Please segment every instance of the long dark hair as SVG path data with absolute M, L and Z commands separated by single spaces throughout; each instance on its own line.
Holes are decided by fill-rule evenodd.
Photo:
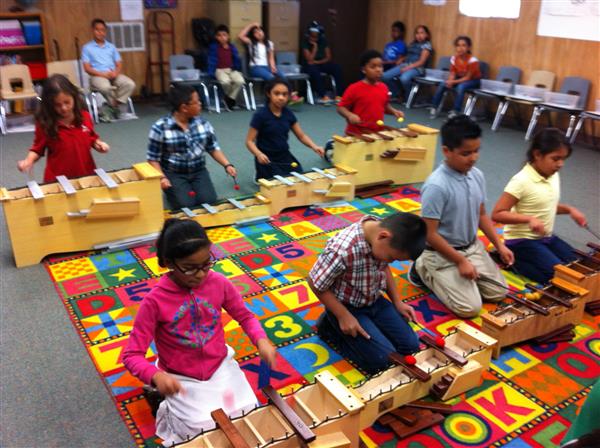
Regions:
M 533 163 L 535 159 L 534 152 L 537 151 L 543 156 L 559 150 L 563 147 L 567 150 L 568 153 L 567 158 L 572 154 L 572 148 L 568 140 L 564 135 L 562 131 L 556 128 L 545 128 L 535 135 L 527 152 L 526 156 L 529 163 Z
M 264 33 L 264 37 L 263 42 L 266 48 L 267 52 L 271 50 L 268 35 L 265 29 L 259 26 L 252 26 L 246 35 L 251 42 L 249 47 L 249 51 L 250 61 L 254 62 L 256 55 L 257 51 L 257 47 L 259 43 L 255 37 L 253 32 L 257 29 L 261 29 Z
M 74 101 L 74 106 L 73 110 L 74 116 L 73 126 L 80 127 L 82 123 L 82 110 L 85 110 L 78 88 L 71 83 L 64 75 L 56 74 L 50 77 L 44 82 L 42 91 L 41 102 L 36 112 L 35 117 L 37 121 L 47 135 L 52 138 L 57 138 L 57 126 L 59 118 L 55 110 L 54 100 L 58 94 L 62 93 L 72 96 Z
M 280 84 L 284 85 L 288 89 L 288 93 L 291 92 L 291 87 L 288 81 L 284 78 L 277 76 L 269 80 L 265 84 L 264 90 L 265 96 L 265 102 L 268 104 L 270 101 L 269 96 L 271 92 L 275 86 Z
M 414 30 L 413 37 L 413 43 L 417 42 L 416 37 L 414 37 L 414 36 L 419 28 L 423 28 L 423 29 L 427 34 L 427 40 L 430 41 L 431 41 L 431 33 L 429 29 L 426 25 L 417 25 Z
M 172 261 L 190 256 L 199 250 L 210 246 L 211 242 L 207 235 L 205 230 L 198 222 L 188 219 L 184 219 L 170 218 L 165 221 L 162 229 L 156 243 L 157 254 L 158 262 L 161 267 L 166 267 L 167 261 Z
M 461 40 L 465 42 L 467 44 L 468 48 L 468 53 L 471 54 L 472 42 L 471 38 L 468 36 L 464 35 L 460 35 L 456 37 L 454 41 L 454 46 L 457 46 L 458 44 Z

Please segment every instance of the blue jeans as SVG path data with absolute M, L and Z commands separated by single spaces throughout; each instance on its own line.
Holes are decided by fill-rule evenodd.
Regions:
M 199 170 L 191 173 L 177 173 L 163 168 L 164 173 L 172 185 L 169 189 L 165 190 L 165 194 L 173 211 L 184 207 L 193 208 L 199 206 L 204 203 L 213 203 L 217 200 L 217 195 L 209 175 L 208 170 L 204 167 Z M 189 195 L 192 190 L 196 195 Z
M 515 258 L 514 268 L 519 273 L 541 284 L 547 284 L 554 275 L 554 266 L 558 264 L 570 262 L 576 259 L 571 246 L 556 236 L 535 240 L 524 240 L 513 243 L 507 240 L 507 245 L 514 254 Z
M 279 71 L 273 74 L 268 66 L 259 66 L 255 65 L 249 67 L 249 74 L 251 77 L 260 78 L 266 81 L 270 80 L 276 77 L 284 77 Z
M 388 70 L 383 73 L 382 80 L 388 87 L 393 97 L 398 96 L 399 92 L 398 82 L 393 78 L 400 77 L 400 83 L 403 89 L 405 97 L 407 100 L 411 89 L 414 77 L 421 76 L 424 74 L 424 69 L 420 68 L 413 68 L 401 74 L 401 69 L 407 64 L 400 64 Z
M 336 318 L 333 314 L 326 310 L 317 326 L 318 334 L 336 345 L 343 356 L 352 360 L 364 370 L 370 373 L 378 372 L 388 367 L 390 363 L 388 359 L 389 354 L 393 352 L 404 354 L 410 354 L 419 350 L 419 341 L 417 336 L 405 319 L 401 316 L 392 303 L 380 296 L 372 305 L 359 308 L 348 305 L 345 305 L 348 310 L 358 321 L 364 330 L 370 335 L 372 339 L 367 339 L 359 335 L 355 337 L 343 334 Z
M 343 92 L 342 84 L 341 67 L 335 63 L 330 62 L 323 64 L 303 64 L 303 72 L 309 75 L 311 83 L 319 97 L 323 97 L 326 93 L 323 81 L 322 73 L 332 75 L 336 84 L 336 94 L 340 96 Z
M 480 80 L 468 80 L 456 85 L 451 89 L 455 91 L 455 98 L 452 110 L 459 112 L 461 110 L 464 97 L 467 90 L 471 89 L 480 88 Z M 435 94 L 433 98 L 433 106 L 437 108 L 440 104 L 444 93 L 449 88 L 444 83 L 440 83 Z

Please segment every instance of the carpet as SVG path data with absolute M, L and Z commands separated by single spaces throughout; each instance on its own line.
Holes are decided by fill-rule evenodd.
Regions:
M 307 273 L 331 236 L 366 214 L 384 217 L 397 211 L 419 212 L 419 191 L 406 186 L 390 194 L 319 208 L 300 208 L 274 216 L 271 222 L 242 227 L 223 227 L 208 230 L 218 262 L 213 269 L 223 274 L 239 289 L 248 307 L 257 317 L 278 350 L 277 367 L 271 371 L 262 367 L 254 348 L 237 323 L 222 313 L 226 342 L 235 349 L 237 359 L 260 400 L 265 401 L 259 389 L 269 383 L 281 392 L 286 392 L 313 379 L 316 373 L 327 369 L 345 384 L 356 384 L 365 376 L 315 335 L 314 326 L 323 309 L 306 282 Z M 456 411 L 441 424 L 399 442 L 390 430 L 376 424 L 360 433 L 366 447 L 468 447 L 505 446 L 516 448 L 557 446 L 576 415 L 592 384 L 600 375 L 600 318 L 587 315 L 576 329 L 576 337 L 572 342 L 541 345 L 524 344 L 504 351 L 485 374 L 481 385 L 450 401 Z M 114 253 L 87 253 L 48 259 L 45 266 L 79 335 L 116 405 L 137 446 L 156 446 L 160 441 L 154 434 L 154 420 L 142 392 L 142 384 L 124 369 L 121 359 L 140 302 L 164 271 L 158 265 L 153 246 L 142 246 Z M 394 262 L 391 267 L 402 297 L 415 308 L 419 321 L 432 330 L 445 334 L 461 321 L 427 291 L 412 286 L 406 279 L 410 262 Z M 524 280 L 506 272 L 510 284 L 518 288 Z M 150 360 L 155 360 L 156 348 L 151 345 L 147 355 Z M 477 317 L 466 321 L 478 328 L 481 320 Z

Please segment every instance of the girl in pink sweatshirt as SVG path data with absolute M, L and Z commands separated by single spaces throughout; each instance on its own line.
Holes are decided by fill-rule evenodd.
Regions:
M 123 359 L 125 367 L 145 384 L 153 385 L 165 399 L 160 405 L 156 418 L 156 434 L 163 439 L 165 447 L 181 442 L 215 425 L 210 416 L 211 411 L 221 408 L 232 417 L 256 407 L 257 399 L 234 357 L 234 350 L 225 344 L 221 315 L 223 309 L 238 322 L 258 349 L 261 358 L 271 366 L 275 363 L 276 352 L 255 316 L 246 308 L 240 295 L 232 283 L 222 275 L 210 270 L 214 263 L 210 250 L 211 243 L 201 225 L 192 220 L 167 219 L 156 243 L 159 266 L 171 269 L 144 298 L 137 315 Z M 145 354 L 154 339 L 159 360 L 156 365 L 146 360 Z

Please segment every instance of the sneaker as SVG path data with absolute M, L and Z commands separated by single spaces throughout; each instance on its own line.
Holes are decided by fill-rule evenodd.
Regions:
M 119 119 L 121 115 L 121 111 L 119 107 L 117 106 L 109 106 L 110 112 L 115 120 L 117 120 Z
M 415 262 L 413 262 L 409 270 L 408 275 L 408 281 L 414 286 L 421 288 L 425 286 L 421 278 L 417 272 L 415 266 Z
M 226 104 L 229 109 L 233 109 L 236 105 L 236 100 L 230 97 L 226 96 L 225 95 L 224 100 Z
M 437 116 L 437 109 L 435 107 L 431 107 L 430 106 L 429 111 L 430 118 L 436 118 Z
M 459 116 L 459 112 L 454 110 L 452 110 L 448 112 L 448 118 L 451 119 L 457 116 L 458 114 Z
M 316 101 L 320 104 L 327 104 L 331 103 L 332 100 L 331 99 L 329 96 L 326 95 L 322 97 Z

